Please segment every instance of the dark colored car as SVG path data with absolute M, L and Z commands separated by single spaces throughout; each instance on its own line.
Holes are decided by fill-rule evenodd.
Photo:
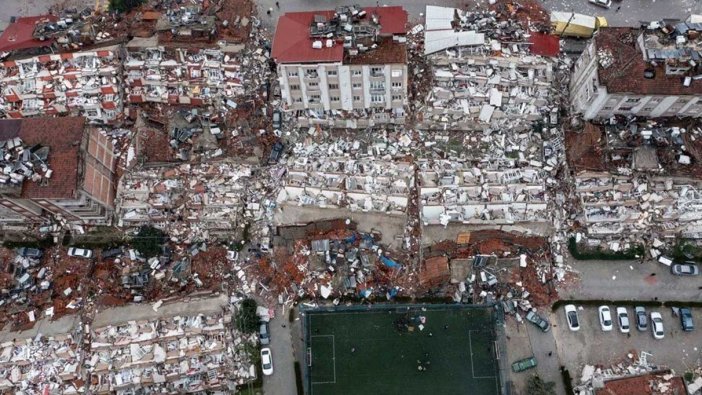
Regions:
M 544 332 L 548 332 L 550 329 L 550 323 L 535 312 L 535 311 L 532 310 L 527 313 L 526 318 L 527 320 L 531 322 L 538 327 Z
M 113 249 L 108 249 L 102 250 L 101 255 L 102 259 L 114 258 L 118 257 L 122 255 L 123 255 L 123 250 L 120 248 L 111 248 Z
M 282 125 L 282 115 L 281 111 L 277 110 L 274 110 L 272 114 L 272 125 L 274 129 L 281 129 Z
M 536 359 L 532 356 L 532 357 L 527 358 L 517 361 L 512 364 L 512 371 L 516 373 L 517 373 L 536 367 L 537 365 Z
M 261 344 L 262 345 L 266 345 L 270 344 L 270 331 L 268 322 L 261 322 L 259 330 L 259 336 Z
M 32 248 L 22 247 L 16 250 L 17 254 L 23 257 L 35 259 L 40 259 L 43 255 L 42 251 L 36 248 Z
M 269 158 L 269 164 L 273 164 L 277 163 L 280 159 L 282 155 L 284 148 L 284 146 L 282 142 L 278 141 L 273 145 Z
M 645 308 L 641 306 L 637 306 L 636 308 L 635 306 L 635 314 L 636 326 L 639 331 L 643 331 L 647 330 L 648 322 L 647 316 Z
M 681 325 L 683 331 L 694 331 L 694 324 L 691 311 L 688 307 L 684 307 L 679 309 L 679 313 Z

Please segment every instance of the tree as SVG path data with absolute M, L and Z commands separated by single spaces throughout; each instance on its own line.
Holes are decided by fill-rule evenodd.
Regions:
M 554 382 L 544 382 L 539 376 L 535 375 L 529 379 L 527 386 L 527 395 L 556 395 Z
M 132 240 L 131 245 L 147 259 L 158 255 L 161 251 L 162 246 L 166 240 L 166 234 L 159 229 L 149 226 L 142 226 L 136 236 Z
M 110 10 L 115 11 L 122 13 L 126 13 L 139 6 L 143 4 L 144 0 L 109 0 L 109 6 Z
M 241 332 L 246 333 L 251 333 L 255 332 L 258 328 L 259 320 L 256 313 L 257 305 L 255 300 L 249 298 L 243 300 L 237 313 L 236 322 L 237 327 Z

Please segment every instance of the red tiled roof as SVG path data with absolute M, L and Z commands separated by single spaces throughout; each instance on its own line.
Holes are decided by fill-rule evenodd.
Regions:
M 606 381 L 603 389 L 596 390 L 596 395 L 638 395 L 659 394 L 660 392 L 652 388 L 652 383 L 667 382 L 669 386 L 669 394 L 687 394 L 684 383 L 683 378 L 678 376 L 673 377 L 669 381 L 664 379 L 662 374 L 648 374 L 646 375 L 636 376 L 610 380 Z
M 0 51 L 11 51 L 30 48 L 46 47 L 52 45 L 55 40 L 51 39 L 42 41 L 34 38 L 33 34 L 36 24 L 40 21 L 56 21 L 57 17 L 50 15 L 42 15 L 44 16 L 23 17 L 19 18 L 13 23 L 9 24 L 4 32 L 0 36 Z
M 600 29 L 595 38 L 596 47 L 598 51 L 602 49 L 611 51 L 613 61 L 606 69 L 598 64 L 598 75 L 600 84 L 606 87 L 609 93 L 628 93 L 646 95 L 702 95 L 702 81 L 694 80 L 688 88 L 683 85 L 684 76 L 666 76 L 664 65 L 660 65 L 655 68 L 655 78 L 650 79 L 644 78 L 644 71 L 651 66 L 643 59 L 643 55 L 639 50 L 636 40 L 642 30 L 626 27 L 606 27 Z
M 557 57 L 560 52 L 560 41 L 559 37 L 554 35 L 535 32 L 532 32 L 529 41 L 533 44 L 529 47 L 532 54 L 552 57 Z
M 277 25 L 272 48 L 272 56 L 275 61 L 281 63 L 308 63 L 331 62 L 342 62 L 344 53 L 343 46 L 335 42 L 331 48 L 315 49 L 311 47 L 314 40 L 310 37 L 310 27 L 315 15 L 321 15 L 330 20 L 334 14 L 334 10 L 316 11 L 287 13 L 280 17 Z M 400 5 L 390 7 L 374 7 L 364 8 L 368 15 L 367 19 L 374 13 L 378 15 L 381 28 L 380 35 L 405 34 L 408 14 Z
M 73 198 L 78 186 L 78 174 L 80 143 L 83 135 L 85 124 L 85 117 L 68 117 L 52 118 L 47 117 L 43 118 L 29 118 L 18 120 L 0 120 L 0 141 L 20 136 L 25 145 L 32 145 L 39 144 L 50 147 L 48 160 L 49 168 L 54 171 L 47 186 L 41 186 L 37 183 L 29 180 L 25 181 L 22 188 L 21 197 L 33 199 L 42 198 L 54 198 L 58 199 Z

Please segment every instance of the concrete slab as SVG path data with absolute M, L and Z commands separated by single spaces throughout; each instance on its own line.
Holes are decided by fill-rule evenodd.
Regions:
M 154 311 L 151 304 L 136 304 L 125 306 L 109 308 L 96 314 L 92 324 L 95 328 L 124 323 L 130 321 L 147 320 L 164 317 L 169 317 L 180 315 L 212 314 L 221 311 L 228 302 L 228 295 L 218 295 L 220 296 L 197 299 L 187 299 L 161 305 L 158 311 Z

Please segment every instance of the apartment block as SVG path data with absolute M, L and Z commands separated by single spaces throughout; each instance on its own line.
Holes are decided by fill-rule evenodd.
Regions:
M 407 63 L 406 34 L 407 12 L 401 7 L 378 7 L 372 8 L 340 7 L 335 11 L 322 11 L 285 13 L 279 20 L 272 48 L 272 57 L 276 61 L 282 98 L 288 110 L 308 110 L 320 117 L 340 111 L 354 111 L 366 113 L 374 120 L 384 122 L 402 119 L 407 98 Z
M 84 116 L 90 123 L 109 124 L 116 120 L 122 114 L 122 103 L 120 89 L 121 67 L 117 46 L 90 51 L 36 56 L 20 60 L 10 60 L 0 63 L 0 117 L 14 119 L 38 116 L 59 115 Z
M 58 118 L 36 118 L 0 121 L 0 150 L 3 154 L 3 173 L 0 177 L 0 224 L 23 226 L 28 223 L 41 223 L 49 216 L 61 217 L 71 223 L 82 224 L 110 224 L 116 188 L 115 175 L 117 160 L 112 143 L 112 138 L 100 129 L 86 126 L 86 120 L 82 117 L 62 117 Z
M 702 82 L 699 77 L 702 72 L 699 63 L 702 41 L 699 37 L 702 30 L 702 23 L 680 22 L 670 31 L 654 22 L 647 29 L 619 28 L 602 28 L 576 62 L 570 83 L 571 103 L 572 109 L 587 119 L 607 118 L 615 115 L 634 115 L 646 117 L 702 117 Z

